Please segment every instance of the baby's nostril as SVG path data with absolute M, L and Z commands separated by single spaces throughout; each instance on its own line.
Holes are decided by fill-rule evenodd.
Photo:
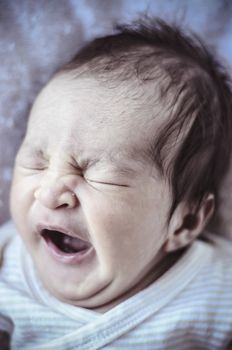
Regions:
M 59 183 L 51 186 L 48 184 L 38 189 L 34 192 L 34 198 L 39 201 L 42 205 L 51 209 L 64 208 L 74 208 L 77 204 L 78 202 L 76 194 L 69 189 L 70 188 L 65 187 Z
M 66 203 L 60 205 L 56 208 L 63 208 L 68 207 L 70 206 Z
M 76 193 L 74 193 L 70 191 L 67 191 L 59 195 L 58 202 L 56 208 L 61 208 L 65 207 L 72 208 L 76 206 L 77 202 L 77 198 L 75 194 Z

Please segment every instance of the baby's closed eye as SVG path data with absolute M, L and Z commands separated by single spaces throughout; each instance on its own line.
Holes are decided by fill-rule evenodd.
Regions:
M 40 157 L 34 156 L 32 156 L 20 154 L 16 157 L 16 165 L 23 169 L 30 170 L 40 171 L 46 169 L 48 166 L 48 161 L 45 159 Z
M 48 159 L 45 155 L 45 154 L 41 149 L 27 144 L 28 143 L 23 143 L 17 155 L 16 160 L 16 165 L 22 168 L 30 170 L 43 170 L 47 168 L 48 164 Z
M 127 184 L 126 184 L 118 182 L 114 182 L 106 180 L 97 180 L 91 179 L 93 180 L 89 179 L 86 179 L 87 181 L 95 183 L 101 185 L 115 186 L 122 187 L 131 187 Z

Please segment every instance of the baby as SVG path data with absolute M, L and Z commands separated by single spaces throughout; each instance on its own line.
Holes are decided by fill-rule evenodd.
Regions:
M 125 349 L 153 350 L 164 349 L 229 349 L 232 336 L 232 284 L 230 244 L 203 231 L 218 204 L 218 190 L 229 163 L 232 135 L 232 96 L 227 75 L 222 67 L 195 36 L 184 35 L 181 30 L 160 20 L 149 20 L 118 28 L 116 34 L 95 40 L 86 45 L 68 64 L 58 71 L 37 97 L 30 114 L 26 135 L 17 156 L 11 194 L 11 209 L 13 221 L 3 226 L 0 233 L 2 251 L 0 273 L 0 329 L 10 335 L 12 349 L 64 350 Z

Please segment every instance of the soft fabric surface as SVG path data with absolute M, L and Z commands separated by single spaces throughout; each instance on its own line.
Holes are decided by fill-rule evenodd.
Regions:
M 231 39 L 232 25 L 231 15 L 232 3 L 228 1 L 198 1 L 164 0 L 150 1 L 142 0 L 138 1 L 130 0 L 59 0 L 35 0 L 0 0 L 0 60 L 1 64 L 0 79 L 0 224 L 9 218 L 8 199 L 14 157 L 25 130 L 28 113 L 33 100 L 40 89 L 56 69 L 69 60 L 85 41 L 97 36 L 112 32 L 114 22 L 125 22 L 136 18 L 142 13 L 159 16 L 169 20 L 179 20 L 183 25 L 196 31 L 206 39 L 208 43 L 214 45 L 229 64 L 232 59 L 232 43 Z M 220 215 L 212 226 L 215 231 L 232 236 L 232 219 L 230 213 L 232 202 L 231 192 L 232 184 L 231 174 L 229 174 L 221 193 L 222 203 L 220 209 Z

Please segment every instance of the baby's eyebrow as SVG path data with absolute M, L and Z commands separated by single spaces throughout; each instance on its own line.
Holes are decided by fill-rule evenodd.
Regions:
M 111 154 L 109 158 L 107 158 L 112 165 L 115 172 L 120 175 L 129 176 L 134 177 L 149 167 L 151 169 L 153 176 L 155 175 L 156 177 L 160 176 L 160 171 L 155 159 L 151 159 L 153 158 L 149 155 L 145 149 L 145 151 L 141 150 L 133 149 L 129 152 L 125 152 L 121 153 L 126 157 L 122 157 L 123 159 L 124 160 L 118 158 L 117 153 L 114 155 Z
M 137 172 L 136 171 L 135 169 L 124 164 L 120 163 L 114 164 L 116 163 L 112 164 L 113 165 L 113 169 L 118 175 L 127 176 L 135 176 Z
M 92 168 L 90 167 L 102 168 L 106 167 L 111 170 L 115 173 L 119 175 L 126 175 L 126 176 L 130 175 L 132 176 L 136 174 L 136 169 L 128 164 L 126 164 L 123 162 L 117 159 L 112 159 L 112 157 L 108 158 L 106 158 L 98 159 L 100 158 L 92 159 L 86 162 L 86 166 L 83 166 L 83 168 Z
M 135 177 L 144 167 L 145 165 L 145 161 L 139 157 L 133 154 L 125 152 L 116 153 L 118 152 L 114 153 L 112 153 L 104 155 L 104 157 L 100 158 L 97 157 L 88 162 L 88 166 L 91 167 L 102 167 L 106 166 L 110 168 L 114 173 L 118 175 Z
M 28 157 L 44 158 L 44 152 L 39 148 L 28 143 L 23 143 L 19 151 L 20 156 L 22 154 Z

